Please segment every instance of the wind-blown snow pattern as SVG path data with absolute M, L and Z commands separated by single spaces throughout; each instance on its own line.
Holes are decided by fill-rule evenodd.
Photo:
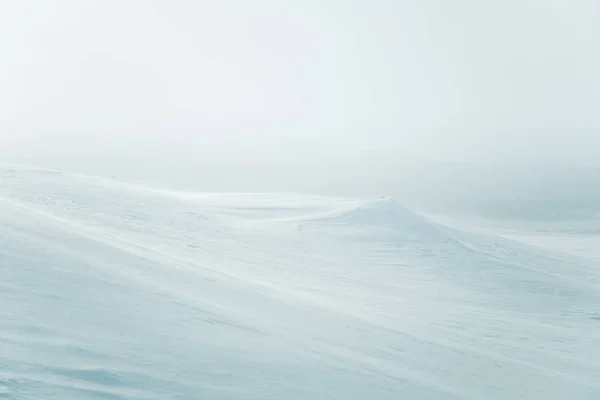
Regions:
M 600 399 L 600 264 L 597 259 L 578 257 L 497 237 L 464 232 L 431 221 L 387 198 L 370 201 L 299 195 L 259 194 L 210 194 L 175 192 L 108 179 L 94 178 L 4 164 L 0 169 L 0 398 L 61 400 L 82 399 L 300 399 Z

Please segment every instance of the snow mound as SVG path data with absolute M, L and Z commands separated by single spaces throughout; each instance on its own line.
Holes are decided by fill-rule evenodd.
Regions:
M 388 197 L 384 198 L 363 202 L 358 205 L 331 215 L 326 218 L 332 222 L 363 226 L 375 226 L 399 229 L 430 229 L 435 225 L 427 220 L 427 219 L 410 210 L 394 199 Z
M 470 234 L 438 225 L 389 198 L 366 200 L 290 194 L 232 194 L 177 192 L 149 185 L 5 165 L 0 173 L 0 398 L 64 400 L 87 399 L 143 400 L 182 399 L 399 399 L 595 399 L 600 392 L 600 343 L 597 306 L 600 302 L 600 264 L 592 260 L 567 256 L 493 237 Z

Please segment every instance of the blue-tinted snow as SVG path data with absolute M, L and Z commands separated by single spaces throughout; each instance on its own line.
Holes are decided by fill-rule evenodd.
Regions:
M 60 400 L 99 399 L 271 399 L 275 400 L 340 399 L 600 399 L 600 260 L 528 245 L 497 236 L 468 233 L 436 223 L 414 213 L 392 199 L 360 200 L 297 195 L 181 193 L 112 180 L 7 165 L 0 167 L 0 398 Z

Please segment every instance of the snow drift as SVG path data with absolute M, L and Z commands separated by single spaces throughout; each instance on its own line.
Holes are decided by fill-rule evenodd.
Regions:
M 0 398 L 17 399 L 389 399 L 592 399 L 600 397 L 600 282 L 599 262 L 536 248 L 497 237 L 476 235 L 439 225 L 411 211 L 391 199 L 364 200 L 281 194 L 221 194 L 174 192 L 143 185 L 16 166 L 2 166 L 0 176 Z

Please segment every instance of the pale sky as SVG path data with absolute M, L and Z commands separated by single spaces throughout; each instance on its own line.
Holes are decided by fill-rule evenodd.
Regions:
M 195 181 L 195 187 L 210 190 L 317 190 L 335 181 L 334 186 L 385 183 L 407 163 L 431 163 L 435 161 L 463 161 L 500 164 L 536 162 L 600 162 L 600 3 L 596 0 L 508 0 L 504 1 L 390 0 L 306 0 L 289 2 L 277 0 L 3 0 L 0 4 L 0 159 L 74 171 L 181 182 Z

